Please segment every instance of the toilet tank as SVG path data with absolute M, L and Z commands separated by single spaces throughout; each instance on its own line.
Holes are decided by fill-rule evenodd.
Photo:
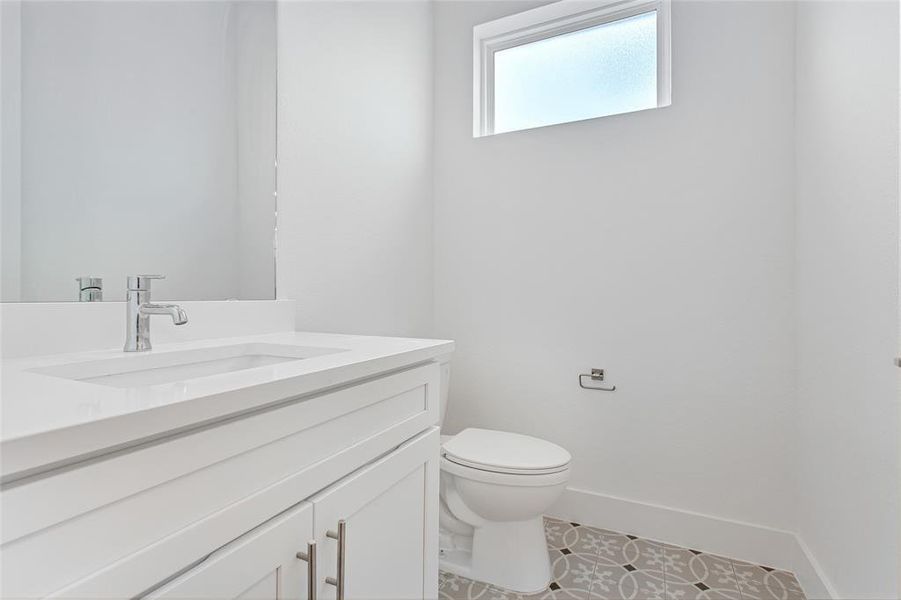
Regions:
M 439 426 L 443 426 L 447 410 L 449 393 L 450 363 L 450 359 L 439 359 L 440 373 L 440 386 L 439 409 Z

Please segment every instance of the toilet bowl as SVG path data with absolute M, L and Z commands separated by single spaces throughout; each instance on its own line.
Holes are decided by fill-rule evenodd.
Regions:
M 547 550 L 542 515 L 560 496 L 569 478 L 571 455 L 558 445 L 534 437 L 499 431 L 469 428 L 454 436 L 442 437 L 440 488 L 440 565 L 443 570 L 519 592 L 528 593 L 544 590 L 551 580 L 550 562 Z

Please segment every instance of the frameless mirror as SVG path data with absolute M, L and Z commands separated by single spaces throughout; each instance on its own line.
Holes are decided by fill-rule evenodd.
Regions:
M 81 292 L 78 277 L 102 278 L 102 300 L 124 300 L 127 274 L 164 273 L 168 279 L 159 286 L 159 296 L 185 300 L 272 299 L 275 293 L 276 71 L 276 6 L 274 1 L 1 1 L 2 12 L 2 238 L 2 301 L 95 301 L 100 294 Z

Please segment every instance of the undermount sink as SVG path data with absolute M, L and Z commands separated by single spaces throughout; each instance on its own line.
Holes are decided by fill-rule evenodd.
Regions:
M 251 343 L 180 351 L 125 355 L 120 357 L 47 367 L 31 370 L 35 373 L 95 384 L 119 388 L 129 388 L 144 387 L 190 380 L 286 363 L 345 351 L 337 348 L 308 347 L 274 344 Z

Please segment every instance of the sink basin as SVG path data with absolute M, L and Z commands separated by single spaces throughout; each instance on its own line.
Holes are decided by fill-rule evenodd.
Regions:
M 246 370 L 269 367 L 276 365 L 344 351 L 343 349 L 272 344 L 240 344 L 190 350 L 141 354 L 130 354 L 108 359 L 52 366 L 31 370 L 35 373 L 95 384 L 119 388 L 136 388 L 185 381 Z

